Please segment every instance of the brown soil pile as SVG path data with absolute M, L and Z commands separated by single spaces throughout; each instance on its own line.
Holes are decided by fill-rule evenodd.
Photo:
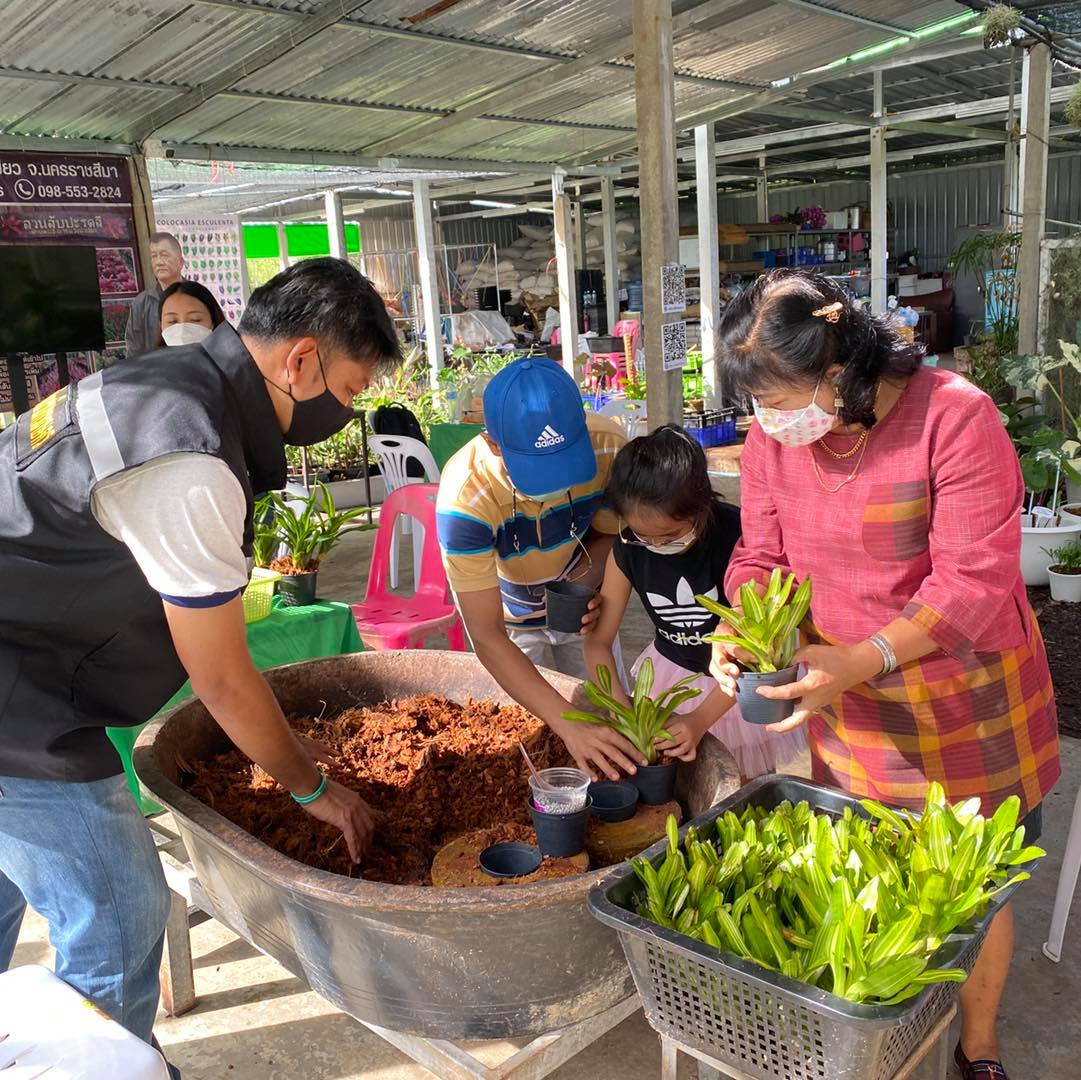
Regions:
M 515 744 L 521 739 L 538 768 L 572 764 L 561 741 L 539 720 L 518 706 L 502 707 L 486 701 L 461 705 L 435 695 L 411 697 L 370 708 L 353 708 L 331 718 L 289 718 L 295 730 L 323 741 L 340 759 L 326 765 L 327 776 L 359 792 L 376 812 L 376 839 L 359 870 L 364 879 L 411 885 L 429 885 L 431 861 L 439 847 L 465 832 L 502 825 L 529 825 L 527 771 Z M 188 787 L 191 793 L 230 820 L 285 855 L 322 870 L 356 876 L 339 833 L 308 815 L 264 772 L 237 751 L 194 765 L 196 772 Z

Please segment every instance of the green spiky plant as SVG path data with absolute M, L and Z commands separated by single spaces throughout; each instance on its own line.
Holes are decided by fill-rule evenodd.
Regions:
M 748 669 L 761 673 L 777 672 L 791 666 L 796 647 L 796 630 L 808 613 L 812 594 L 811 580 L 809 576 L 803 580 L 793 594 L 795 575 L 790 573 L 785 579 L 780 569 L 776 567 L 772 573 L 765 594 L 760 596 L 754 582 L 745 583 L 740 589 L 740 612 L 704 596 L 695 597 L 698 603 L 717 616 L 732 629 L 733 635 L 710 635 L 707 639 L 737 646 L 749 653 L 753 659 L 744 663 Z
M 656 764 L 658 754 L 655 743 L 658 739 L 669 740 L 672 736 L 666 729 L 666 725 L 681 704 L 699 695 L 702 691 L 689 685 L 697 677 L 692 675 L 652 698 L 650 696 L 654 680 L 654 668 L 651 660 L 646 659 L 640 667 L 629 706 L 618 701 L 612 694 L 612 674 L 605 665 L 597 665 L 597 683 L 586 681 L 583 685 L 584 692 L 592 704 L 605 711 L 600 714 L 581 711 L 570 711 L 563 714 L 563 718 L 578 723 L 607 726 L 624 736 L 645 758 L 648 764 Z

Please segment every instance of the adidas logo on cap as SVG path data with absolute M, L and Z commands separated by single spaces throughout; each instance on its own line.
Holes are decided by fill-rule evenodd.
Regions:
M 566 442 L 565 437 L 547 424 L 534 444 L 536 448 L 541 449 L 547 448 Z

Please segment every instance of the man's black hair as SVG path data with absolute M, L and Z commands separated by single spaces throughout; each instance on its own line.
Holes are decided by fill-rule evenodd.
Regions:
M 381 297 L 369 280 L 348 262 L 331 257 L 302 260 L 283 271 L 252 293 L 238 327 L 240 333 L 268 342 L 310 336 L 329 349 L 338 351 L 353 360 L 387 368 L 401 361 L 400 344 L 392 320 Z

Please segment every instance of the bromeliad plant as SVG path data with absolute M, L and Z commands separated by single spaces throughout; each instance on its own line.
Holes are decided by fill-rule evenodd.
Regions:
M 698 603 L 717 616 L 733 630 L 733 635 L 712 635 L 706 639 L 737 646 L 749 653 L 753 659 L 744 663 L 750 670 L 762 673 L 779 672 L 791 666 L 797 645 L 795 632 L 808 613 L 812 594 L 811 580 L 809 576 L 802 581 L 792 596 L 796 576 L 790 573 L 785 579 L 780 568 L 774 568 L 765 593 L 761 596 L 753 582 L 744 583 L 740 591 L 740 611 L 727 607 L 708 597 L 696 596 Z
M 654 698 L 649 697 L 655 679 L 652 661 L 647 658 L 640 667 L 629 705 L 622 704 L 612 693 L 612 674 L 604 664 L 597 667 L 597 683 L 587 681 L 582 686 L 590 702 L 605 712 L 598 714 L 581 711 L 570 711 L 563 714 L 564 719 L 579 723 L 607 726 L 624 736 L 645 758 L 648 764 L 655 764 L 658 756 L 655 742 L 672 738 L 665 726 L 681 704 L 699 695 L 702 691 L 689 685 L 697 677 L 691 676 L 675 684 Z
M 1024 845 L 1024 828 L 1017 825 L 1020 801 L 1010 796 L 989 820 L 980 815 L 978 797 L 950 806 L 937 782 L 931 785 L 921 817 L 868 800 L 860 801 L 871 821 L 847 807 L 838 819 L 815 813 L 808 803 L 782 803 L 772 810 L 751 806 L 737 816 L 732 810 L 716 820 L 712 836 L 689 828 L 681 847 L 675 817 L 667 819 L 668 851 L 659 868 L 640 856 L 631 863 L 644 889 L 638 901 L 638 914 L 660 925 L 856 1003 L 899 1004 L 933 982 L 965 980 L 963 969 L 936 969 L 930 964 L 947 937 L 983 915 L 995 895 L 1030 875 L 1013 869 L 1043 856 L 1043 849 Z

